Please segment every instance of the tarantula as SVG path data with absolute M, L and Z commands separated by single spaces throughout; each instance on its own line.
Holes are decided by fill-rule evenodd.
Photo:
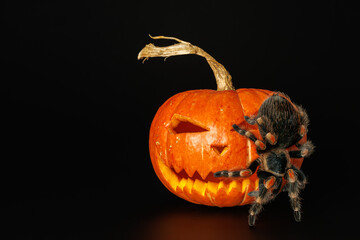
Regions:
M 313 152 L 314 146 L 309 140 L 303 144 L 298 143 L 307 132 L 307 128 L 309 121 L 307 114 L 303 108 L 294 104 L 290 101 L 289 97 L 282 93 L 276 92 L 263 102 L 256 116 L 245 116 L 245 121 L 250 124 L 258 126 L 262 140 L 256 138 L 251 132 L 244 129 L 235 124 L 233 126 L 234 130 L 240 134 L 248 138 L 255 143 L 259 158 L 252 162 L 248 168 L 237 171 L 230 171 L 226 170 L 217 172 L 213 175 L 216 177 L 248 177 L 256 172 L 259 179 L 259 187 L 257 191 L 252 191 L 247 195 L 256 197 L 250 208 L 248 222 L 250 226 L 254 226 L 257 215 L 262 211 L 262 205 L 267 203 L 278 194 L 282 185 L 283 179 L 287 180 L 283 190 L 288 192 L 292 208 L 294 212 L 294 217 L 297 222 L 301 221 L 300 202 L 299 191 L 305 187 L 306 181 L 306 177 L 302 171 L 291 164 L 290 159 L 307 157 Z M 295 144 L 299 150 L 291 151 L 286 149 Z

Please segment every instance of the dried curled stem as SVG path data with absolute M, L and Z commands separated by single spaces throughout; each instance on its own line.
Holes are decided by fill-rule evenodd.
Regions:
M 144 58 L 144 61 L 151 57 L 163 57 L 167 58 L 167 57 L 180 55 L 195 54 L 201 56 L 205 58 L 212 69 L 216 79 L 217 87 L 217 91 L 229 90 L 233 90 L 235 89 L 232 84 L 232 78 L 230 74 L 223 65 L 218 62 L 211 56 L 202 49 L 188 42 L 183 41 L 177 38 L 172 37 L 160 36 L 152 37 L 150 34 L 151 39 L 168 39 L 177 41 L 178 43 L 170 46 L 162 47 L 157 47 L 151 43 L 147 45 L 140 51 L 138 55 L 138 59 Z

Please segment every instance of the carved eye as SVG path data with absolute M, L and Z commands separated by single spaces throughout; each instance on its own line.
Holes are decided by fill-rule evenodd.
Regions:
M 187 133 L 196 133 L 209 131 L 209 129 L 204 126 L 200 123 L 191 119 L 191 118 L 177 114 L 174 114 L 171 121 L 171 131 L 176 134 Z

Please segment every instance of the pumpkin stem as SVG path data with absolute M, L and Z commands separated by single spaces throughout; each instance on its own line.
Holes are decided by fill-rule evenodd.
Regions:
M 156 46 L 151 43 L 147 45 L 139 52 L 138 57 L 139 60 L 144 58 L 143 62 L 151 57 L 163 57 L 167 58 L 167 57 L 180 55 L 195 54 L 204 57 L 207 61 L 213 71 L 216 79 L 217 87 L 217 91 L 229 90 L 233 90 L 235 89 L 232 84 L 232 78 L 230 74 L 223 65 L 218 62 L 211 56 L 202 49 L 188 42 L 173 37 L 159 36 L 153 37 L 149 35 L 152 39 L 168 39 L 177 41 L 179 43 L 164 47 L 160 47 Z

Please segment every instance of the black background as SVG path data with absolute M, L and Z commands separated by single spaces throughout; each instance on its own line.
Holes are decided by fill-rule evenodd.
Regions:
M 0 210 L 1 232 L 17 239 L 282 239 L 355 238 L 358 195 L 357 147 L 359 143 L 351 136 L 356 136 L 358 101 L 356 92 L 359 40 L 356 36 L 358 25 L 355 8 L 344 1 L 226 1 L 156 1 L 125 3 L 121 1 L 7 1 L 1 9 L 2 32 L 0 97 L 1 121 Z M 180 56 L 167 59 L 151 59 L 143 64 L 137 60 L 137 54 L 148 42 L 163 46 L 173 42 L 151 40 L 147 34 L 174 36 L 199 46 L 209 53 L 226 67 L 231 74 L 236 88 L 259 88 L 286 92 L 294 101 L 306 108 L 310 117 L 309 137 L 317 147 L 315 153 L 303 163 L 303 170 L 309 177 L 310 183 L 303 193 L 303 221 L 295 224 L 286 194 L 282 194 L 262 212 L 254 230 L 247 226 L 247 206 L 222 209 L 191 204 L 174 196 L 164 188 L 153 171 L 148 152 L 148 135 L 151 122 L 158 108 L 166 99 L 179 92 L 194 89 L 217 89 L 211 69 L 203 58 L 196 56 Z

